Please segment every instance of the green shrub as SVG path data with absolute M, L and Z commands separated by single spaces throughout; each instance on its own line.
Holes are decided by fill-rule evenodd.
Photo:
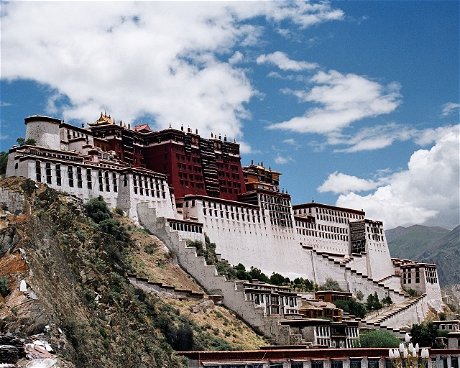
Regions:
M 100 229 L 104 232 L 113 236 L 116 240 L 125 241 L 129 239 L 129 236 L 124 227 L 116 220 L 112 218 L 108 218 L 101 221 L 100 221 L 98 225 Z
M 5 277 L 0 277 L 0 296 L 1 294 L 4 298 L 5 297 L 10 294 L 11 291 L 9 287 L 8 279 Z
M 342 291 L 341 287 L 340 287 L 339 283 L 331 278 L 327 278 L 325 283 L 319 286 L 319 289 L 322 290 L 341 291 Z
M 370 294 L 367 299 L 366 306 L 369 311 L 373 310 L 377 310 L 382 308 L 383 306 L 378 297 L 377 293 L 375 291 L 374 294 Z
M 361 347 L 368 348 L 393 348 L 398 347 L 400 342 L 398 338 L 389 332 L 380 330 L 374 330 L 365 332 L 360 335 L 360 343 Z
M 155 253 L 155 247 L 151 244 L 147 244 L 146 246 L 145 244 L 144 250 L 147 254 L 151 255 Z
M 6 152 L 0 152 L 0 174 L 5 174 L 6 172 L 8 157 L 8 153 Z
M 107 205 L 101 195 L 88 201 L 84 206 L 85 210 L 87 214 L 94 222 L 99 223 L 104 220 L 112 218 L 112 215 Z
M 333 303 L 339 308 L 346 312 L 351 314 L 354 315 L 359 318 L 363 318 L 366 314 L 367 310 L 364 304 L 359 302 L 356 299 L 352 298 L 348 300 L 338 300 Z

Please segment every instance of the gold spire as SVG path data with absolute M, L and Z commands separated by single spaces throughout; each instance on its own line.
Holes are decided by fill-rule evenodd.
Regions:
M 114 124 L 113 120 L 110 115 L 108 115 L 104 112 L 104 113 L 101 112 L 99 119 L 92 123 L 89 123 L 90 126 L 105 125 L 109 125 Z

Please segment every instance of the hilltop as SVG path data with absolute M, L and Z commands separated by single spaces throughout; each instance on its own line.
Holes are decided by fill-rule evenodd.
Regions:
M 0 296 L 0 330 L 28 342 L 39 339 L 48 343 L 52 349 L 51 358 L 59 361 L 62 367 L 184 367 L 183 359 L 176 355 L 174 351 L 191 349 L 212 350 L 255 349 L 267 343 L 229 311 L 214 303 L 194 280 L 174 262 L 174 255 L 170 254 L 159 240 L 120 214 L 110 212 L 102 201 L 92 207 L 84 206 L 80 200 L 26 179 L 8 178 L 0 181 L 1 196 L 11 195 L 13 204 L 19 205 L 18 198 L 25 195 L 24 214 L 7 207 L 0 210 L 0 285 L 4 296 Z M 164 286 L 163 290 L 174 290 L 170 293 L 147 292 L 131 285 L 129 275 L 135 275 Z M 173 292 L 180 288 L 193 297 L 175 297 Z

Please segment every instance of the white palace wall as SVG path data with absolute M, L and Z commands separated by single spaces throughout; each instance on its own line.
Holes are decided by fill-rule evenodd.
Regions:
M 52 151 L 45 151 L 35 148 L 20 148 L 15 152 L 10 153 L 7 168 L 7 176 L 20 176 L 44 183 L 54 189 L 76 196 L 84 201 L 101 196 L 111 208 L 119 208 L 126 212 L 133 220 L 137 222 L 137 204 L 147 202 L 154 208 L 159 216 L 174 218 L 175 210 L 167 182 L 164 176 L 160 174 L 154 175 L 132 172 L 128 169 L 122 169 L 108 165 L 101 166 L 85 162 L 74 155 L 69 156 L 70 160 L 58 159 Z
M 203 225 L 203 230 L 212 242 L 216 243 L 216 251 L 232 264 L 242 263 L 248 268 L 252 266 L 256 267 L 269 275 L 273 272 L 278 272 L 289 278 L 304 277 L 313 278 L 311 259 L 306 251 L 301 248 L 294 228 L 271 225 L 266 210 L 260 210 L 255 206 L 247 205 L 228 201 L 226 207 L 221 212 L 218 202 L 215 210 L 213 200 L 194 200 L 194 205 L 189 201 L 189 207 L 183 207 L 184 219 L 194 218 Z M 251 214 L 247 215 L 246 208 Z M 225 216 L 228 211 L 229 219 Z M 245 219 L 241 218 L 244 213 Z

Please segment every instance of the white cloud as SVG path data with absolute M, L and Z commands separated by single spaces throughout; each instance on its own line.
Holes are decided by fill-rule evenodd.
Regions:
M 460 104 L 458 103 L 454 103 L 450 102 L 445 104 L 442 106 L 442 116 L 447 116 L 451 114 L 453 112 L 460 109 Z M 458 113 L 457 114 L 458 116 Z
M 251 146 L 247 143 L 243 141 L 239 141 L 241 142 L 238 142 L 240 146 L 240 153 L 243 154 L 248 154 L 253 153 L 253 150 Z
M 299 116 L 286 121 L 269 125 L 269 129 L 278 129 L 304 133 L 317 133 L 324 134 L 340 131 L 354 122 L 362 119 L 390 113 L 398 107 L 400 102 L 399 84 L 394 82 L 385 86 L 361 76 L 354 74 L 343 74 L 332 70 L 328 72 L 321 71 L 312 77 L 310 81 L 316 85 L 308 91 L 285 91 L 298 97 L 301 101 L 314 103 L 321 106 L 307 110 L 303 116 Z
M 281 165 L 283 165 L 288 163 L 294 160 L 289 156 L 281 156 L 279 153 L 275 158 L 274 160 L 276 164 Z
M 0 101 L 0 107 L 8 107 L 12 105 L 11 103 L 3 101 Z
M 276 66 L 280 69 L 286 71 L 298 71 L 314 69 L 318 67 L 318 64 L 314 63 L 311 63 L 303 61 L 297 61 L 290 59 L 285 53 L 278 51 L 270 54 L 264 54 L 259 56 L 256 60 L 257 64 L 262 64 L 267 63 L 272 64 Z
M 390 124 L 380 125 L 364 128 L 353 135 L 338 133 L 332 133 L 328 135 L 327 142 L 331 145 L 344 145 L 348 147 L 344 148 L 340 148 L 333 150 L 337 152 L 351 153 L 355 152 L 375 150 L 384 148 L 391 145 L 396 141 L 406 141 L 411 139 L 418 134 L 422 134 L 413 129 L 406 126 L 402 126 L 391 122 Z
M 194 3 L 158 2 L 112 2 L 109 7 L 105 2 L 9 2 L 2 4 L 2 78 L 7 80 L 30 79 L 47 85 L 68 99 L 69 105 L 55 105 L 50 100 L 50 109 L 60 108 L 65 119 L 95 120 L 101 110 L 106 110 L 114 117 L 129 122 L 141 116 L 152 116 L 159 127 L 165 127 L 172 123 L 183 122 L 205 134 L 211 131 L 217 131 L 230 137 L 242 137 L 241 120 L 249 116 L 246 105 L 256 93 L 246 75 L 246 71 L 222 60 L 221 55 L 232 54 L 236 45 L 240 47 L 256 43 L 262 33 L 261 26 L 251 20 L 257 17 L 264 17 L 276 25 L 280 22 L 290 22 L 302 28 L 326 21 L 343 19 L 343 12 L 333 8 L 327 3 L 314 4 L 295 2 L 291 3 L 273 2 L 207 2 L 198 6 Z M 233 54 L 233 62 L 239 59 L 239 54 Z
M 333 172 L 335 173 L 330 174 L 327 179 L 318 189 L 319 192 L 347 193 L 353 192 L 357 192 L 368 191 L 376 188 L 380 184 L 372 180 L 368 180 L 345 174 L 337 172 Z
M 422 130 L 417 132 L 415 139 L 415 141 L 418 145 L 423 146 L 433 144 L 447 134 L 453 130 L 458 129 L 458 126 L 454 125 L 446 125 L 448 126 L 443 126 L 435 128 L 430 128 Z
M 289 145 L 297 147 L 298 145 L 297 141 L 294 139 L 292 138 L 288 138 L 290 139 L 284 139 L 282 142 Z
M 241 52 L 237 51 L 229 58 L 229 63 L 233 65 L 234 64 L 236 64 L 242 62 L 244 58 L 244 56 Z
M 435 144 L 429 149 L 421 149 L 414 152 L 409 160 L 407 169 L 384 178 L 376 190 L 367 195 L 360 195 L 353 192 L 344 195 L 340 195 L 337 201 L 338 206 L 364 209 L 368 218 L 379 219 L 383 220 L 386 228 L 416 224 L 423 224 L 443 226 L 452 228 L 459 224 L 460 220 L 459 195 L 459 126 L 452 126 L 449 130 L 445 130 L 443 135 L 438 137 Z

